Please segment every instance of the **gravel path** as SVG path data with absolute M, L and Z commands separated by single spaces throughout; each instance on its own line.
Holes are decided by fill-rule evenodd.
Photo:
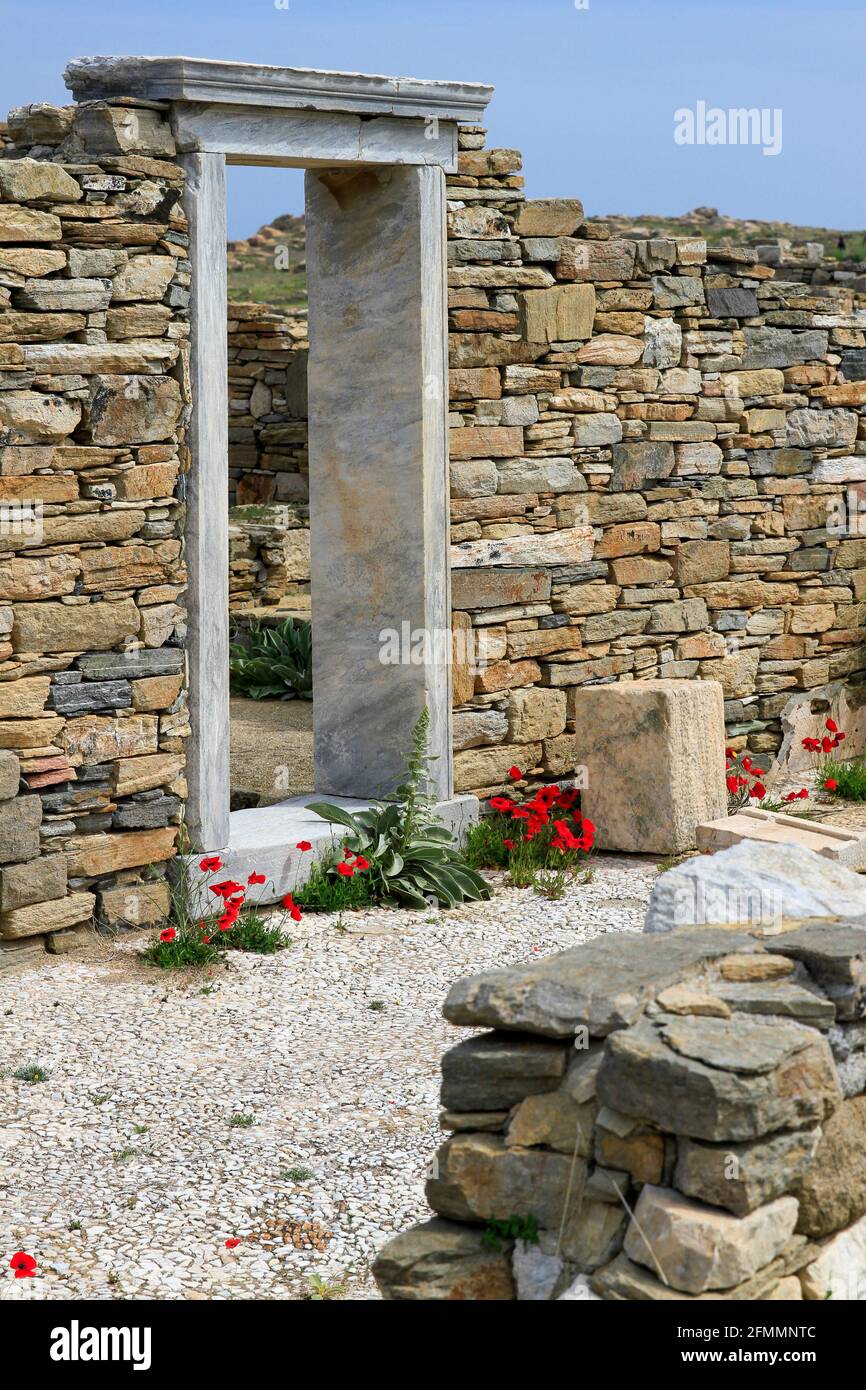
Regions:
M 343 930 L 334 917 L 310 914 L 292 927 L 293 947 L 273 957 L 231 955 L 225 968 L 184 976 L 154 971 L 134 956 L 140 937 L 5 974 L 0 992 L 0 1298 L 297 1298 L 307 1296 L 315 1274 L 353 1298 L 377 1297 L 368 1265 L 387 1237 L 428 1214 L 422 1193 L 425 1169 L 440 1140 L 437 1099 L 441 1053 L 462 1036 L 440 1018 L 449 983 L 461 975 L 563 949 L 606 932 L 639 930 L 655 872 L 652 861 L 599 855 L 591 884 L 576 885 L 561 903 L 500 886 L 491 902 L 440 914 L 376 912 L 347 915 Z M 38 1279 L 14 1281 L 7 1261 L 17 1249 L 34 1255 L 41 1269 Z M 42 1085 L 15 1079 L 14 1070 L 35 1062 L 48 1072 Z M 252 1117 L 253 1124 L 231 1126 L 232 1116 Z

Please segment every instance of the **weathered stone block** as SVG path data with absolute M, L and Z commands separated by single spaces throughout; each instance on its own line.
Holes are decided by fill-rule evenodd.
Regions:
M 42 803 L 40 797 L 24 795 L 0 801 L 0 863 L 5 864 L 32 860 L 39 854 L 40 846 L 39 828 L 42 818 Z
M 844 1101 L 825 1123 L 812 1164 L 792 1173 L 790 1187 L 800 1204 L 797 1230 L 813 1237 L 824 1237 L 860 1219 L 866 1210 L 866 1096 L 859 1096 Z
M 714 1141 L 756 1139 L 780 1129 L 819 1125 L 842 1100 L 829 1046 L 815 1031 L 797 1024 L 711 1018 L 666 1019 L 656 1025 L 647 1020 L 615 1034 L 608 1043 L 598 1080 L 598 1095 L 604 1103 L 674 1133 Z
M 785 1196 L 741 1218 L 699 1204 L 669 1189 L 647 1185 L 643 1189 L 625 1239 L 625 1253 L 633 1260 L 661 1274 L 670 1286 L 696 1295 L 708 1290 L 730 1288 L 750 1277 L 781 1253 L 793 1232 L 797 1217 L 797 1201 Z
M 107 927 L 143 927 L 160 923 L 168 917 L 170 906 L 169 884 L 162 880 L 145 884 L 127 884 L 100 889 L 97 894 L 99 920 Z
M 456 791 L 470 791 L 477 788 L 497 786 L 508 782 L 508 772 L 518 754 L 526 768 L 537 766 L 541 756 L 541 744 L 523 744 L 518 749 L 512 746 L 476 749 L 454 754 L 454 782 Z
M 595 289 L 591 284 L 555 286 L 549 289 L 525 291 L 521 297 L 521 332 L 527 343 L 569 342 L 591 338 L 595 312 Z
M 400 1234 L 385 1245 L 374 1260 L 373 1273 L 384 1300 L 463 1301 L 508 1300 L 515 1298 L 510 1246 L 497 1251 L 482 1243 L 483 1230 L 435 1218 Z
M 821 1135 L 819 1128 L 780 1133 L 748 1143 L 710 1145 L 683 1137 L 678 1140 L 677 1161 L 673 1179 L 674 1186 L 687 1195 L 708 1204 L 721 1207 L 741 1216 L 790 1191 L 800 1196 L 799 1182 L 812 1168 Z M 799 1230 L 808 1230 L 802 1223 L 802 1208 Z M 832 1115 L 826 1123 L 830 1127 L 835 1122 Z M 844 1105 L 835 1114 L 842 1115 Z
M 0 752 L 0 802 L 5 801 L 17 795 L 20 777 L 20 766 L 18 757 L 14 752 L 3 749 Z
M 522 205 L 514 226 L 516 234 L 521 237 L 550 237 L 571 236 L 584 222 L 584 211 L 582 203 L 577 199 L 564 199 L 554 198 L 527 201 Z
M 22 864 L 9 864 L 0 870 L 0 911 L 10 911 L 39 903 L 51 901 L 65 896 L 67 885 L 66 861 L 63 854 L 49 854 Z
M 175 378 L 159 375 L 95 376 L 90 401 L 86 405 L 84 421 L 93 444 L 101 445 L 128 445 L 169 439 L 176 431 L 182 404 L 180 388 Z
M 527 689 L 513 691 L 508 700 L 508 739 L 514 743 L 528 743 L 557 736 L 565 730 L 567 707 L 567 700 L 564 692 L 559 690 Z
M 545 1041 L 513 1038 L 501 1033 L 491 1033 L 467 1040 L 448 1050 L 443 1056 L 441 1102 L 446 1109 L 459 1111 L 508 1109 L 533 1094 L 554 1090 L 562 1082 L 568 1054 L 562 1045 Z
M 127 868 L 137 868 L 145 864 L 161 862 L 173 856 L 177 831 L 174 827 L 140 832 L 107 833 L 72 837 L 67 844 L 67 865 L 70 876 L 96 877 L 109 874 Z
M 435 1176 L 426 1183 L 427 1200 L 438 1215 L 465 1221 L 485 1221 L 491 1219 L 506 1219 L 515 1213 L 532 1212 L 541 1227 L 557 1229 L 571 1203 L 577 1206 L 580 1183 L 575 1181 L 569 1203 L 569 1180 L 574 1161 L 567 1155 L 550 1152 L 507 1148 L 501 1136 L 490 1134 L 457 1134 L 437 1150 Z M 579 1160 L 576 1165 L 581 1176 L 584 1166 Z
M 573 712 L 577 733 L 578 762 L 587 769 L 587 786 L 581 795 L 584 812 L 597 825 L 600 847 L 637 852 L 671 853 L 694 847 L 696 827 L 702 820 L 722 815 L 726 806 L 724 779 L 725 728 L 721 688 L 713 682 L 652 680 L 601 687 L 581 687 L 573 692 Z
M 95 896 L 88 892 L 77 892 L 60 899 L 0 913 L 0 936 L 7 938 L 27 937 L 60 930 L 86 922 L 92 918 L 95 905 Z
M 18 604 L 14 606 L 15 620 L 12 636 L 13 648 L 19 652 L 89 652 L 112 649 L 126 638 L 137 635 L 140 622 L 139 611 L 131 598 L 115 602 L 96 602 L 88 604 L 70 605 L 59 603 Z
M 617 444 L 613 447 L 612 456 L 613 469 L 610 481 L 610 491 L 639 492 L 649 480 L 668 478 L 673 471 L 675 462 L 674 446 L 667 442 L 634 441 Z

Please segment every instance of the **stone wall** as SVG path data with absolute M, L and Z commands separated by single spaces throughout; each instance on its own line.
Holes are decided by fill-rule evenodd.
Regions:
M 234 507 L 229 511 L 229 601 L 231 610 L 255 613 L 263 609 L 310 616 L 310 536 L 308 507 L 271 503 Z
M 479 672 L 458 661 L 455 672 L 456 788 L 484 792 L 500 787 L 513 762 L 550 779 L 582 761 L 575 725 L 580 690 L 589 684 L 660 676 L 714 678 L 724 686 L 729 743 L 771 757 L 779 747 L 792 700 L 816 699 L 827 709 L 864 676 L 861 601 L 866 590 L 866 538 L 858 533 L 856 507 L 866 472 L 866 312 L 862 277 L 781 252 L 774 267 L 748 247 L 713 249 L 697 239 L 635 241 L 611 238 L 604 224 L 586 223 L 578 200 L 524 202 L 518 152 L 485 149 L 482 131 L 462 130 L 459 174 L 449 176 L 449 311 L 451 335 L 451 461 L 454 625 L 479 640 L 458 644 L 481 659 Z
M 773 936 L 729 928 L 691 927 L 659 936 L 609 936 L 543 960 L 457 981 L 443 1011 L 454 1025 L 482 1029 L 444 1054 L 441 1128 L 453 1132 L 435 1157 L 425 1192 L 436 1217 L 394 1238 L 379 1255 L 373 1270 L 385 1299 L 403 1299 L 819 1300 L 866 1299 L 866 1050 L 866 938 L 861 920 L 780 924 Z
M 167 910 L 165 863 L 173 855 L 185 786 L 184 738 L 188 733 L 184 664 L 183 475 L 189 464 L 184 441 L 189 408 L 187 365 L 189 275 L 187 226 L 180 202 L 184 178 L 164 114 L 151 105 L 93 103 L 74 108 L 35 106 L 10 112 L 0 164 L 0 823 L 0 966 L 42 949 L 69 950 L 93 916 L 109 925 L 155 921 Z
M 306 385 L 308 348 L 306 319 L 263 304 L 230 302 L 228 321 L 229 396 L 229 505 L 287 502 L 304 505 L 308 502 L 307 397 Z

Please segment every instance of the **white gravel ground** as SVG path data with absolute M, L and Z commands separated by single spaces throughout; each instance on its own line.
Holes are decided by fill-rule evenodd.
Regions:
M 376 912 L 346 915 L 347 931 L 331 916 L 309 914 L 291 929 L 293 947 L 271 958 L 231 953 L 228 967 L 195 974 L 159 972 L 136 959 L 141 936 L 0 976 L 0 1299 L 135 1298 L 298 1299 L 309 1295 L 311 1274 L 343 1287 L 343 1297 L 376 1298 L 368 1264 L 390 1235 L 429 1215 L 423 1196 L 424 1171 L 442 1137 L 437 1124 L 440 1054 L 463 1035 L 445 1023 L 439 1011 L 450 983 L 463 975 L 567 948 L 605 932 L 639 930 L 655 873 L 651 860 L 598 856 L 592 883 L 575 886 L 561 903 L 499 887 L 492 901 L 441 914 Z M 7 1262 L 20 1249 L 36 1257 L 40 1276 L 15 1281 Z M 14 1079 L 14 1070 L 34 1061 L 48 1072 L 42 1085 Z M 314 1248 L 296 1248 L 292 1237 L 305 1223 Z M 234 1114 L 254 1117 L 249 1127 L 229 1126 Z M 304 1167 L 315 1176 L 292 1180 L 287 1170 Z

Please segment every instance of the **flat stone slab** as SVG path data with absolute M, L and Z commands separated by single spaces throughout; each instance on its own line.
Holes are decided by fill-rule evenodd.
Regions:
M 866 870 L 866 834 L 834 826 L 756 808 L 745 808 L 733 815 L 699 824 L 696 833 L 697 848 L 701 850 L 718 850 L 749 840 L 769 843 L 801 846 L 855 870 Z
M 325 801 L 354 812 L 368 809 L 372 802 L 309 792 L 269 806 L 233 812 L 230 817 L 230 840 L 226 848 L 208 848 L 207 853 L 220 853 L 225 877 L 245 883 L 252 872 L 265 873 L 268 880 L 257 899 L 264 904 L 275 903 L 307 881 L 314 865 L 336 844 L 340 843 L 341 826 L 329 824 L 307 808 L 310 803 Z M 436 805 L 435 810 L 442 824 L 452 829 L 459 841 L 471 822 L 478 819 L 478 800 L 470 795 L 462 795 Z M 198 910 L 213 912 L 213 902 L 203 889 Z M 194 879 L 202 853 L 185 857 Z M 310 842 L 312 849 L 304 852 L 295 848 L 299 842 Z
M 598 1038 L 634 1022 L 659 991 L 699 972 L 705 963 L 734 951 L 760 951 L 760 945 L 749 934 L 698 928 L 671 934 L 666 940 L 621 934 L 601 938 L 529 965 L 492 970 L 458 980 L 448 993 L 443 1010 L 446 1020 L 456 1024 L 514 1030 L 558 1038 L 573 1037 L 581 1025 Z

